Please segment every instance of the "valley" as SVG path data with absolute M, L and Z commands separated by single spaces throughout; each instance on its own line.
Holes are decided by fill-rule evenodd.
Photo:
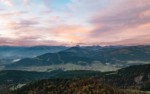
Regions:
M 150 94 L 150 0 L 0 0 L 0 94 Z
M 52 85 L 52 86 L 56 87 L 54 83 L 56 83 L 62 87 L 60 88 L 56 88 L 58 89 L 57 91 L 61 90 L 62 88 L 66 89 L 62 91 L 64 91 L 70 88 L 70 85 L 74 83 L 78 84 L 83 82 L 83 87 L 89 87 L 87 86 L 95 87 L 95 89 L 92 90 L 96 90 L 97 85 L 102 85 L 100 84 L 104 85 L 104 87 L 102 86 L 100 87 L 105 89 L 105 85 L 114 90 L 116 90 L 112 92 L 130 92 L 133 90 L 134 93 L 132 94 L 135 94 L 136 90 L 137 92 L 141 92 L 137 90 L 148 91 L 150 90 L 150 69 L 150 64 L 147 64 L 143 65 L 137 65 L 121 69 L 120 69 L 116 71 L 104 72 L 96 71 L 76 70 L 69 71 L 57 70 L 49 72 L 44 72 L 18 71 L 1 71 L 0 74 L 0 86 L 4 86 L 0 90 L 0 91 L 4 90 L 12 92 L 12 87 L 14 87 L 13 91 L 14 89 L 15 91 L 11 94 L 22 94 L 17 92 L 27 92 L 25 91 L 29 92 L 25 94 L 29 94 L 32 90 L 32 92 L 36 92 L 38 93 L 36 94 L 41 94 L 39 92 L 50 92 L 49 90 L 53 90 L 51 92 L 54 92 L 54 90 L 52 89 L 48 89 L 48 87 Z M 71 81 L 68 87 L 63 86 L 66 81 Z M 19 86 L 20 84 L 24 84 L 22 88 L 16 90 L 15 88 Z M 96 87 L 92 84 L 90 83 L 92 80 L 92 83 L 96 83 Z M 41 86 L 42 88 L 40 88 L 40 84 L 45 86 Z M 75 88 L 77 88 L 76 84 L 74 87 Z M 125 94 L 123 93 L 117 93 L 120 94 Z M 43 88 L 47 88 L 47 90 L 46 90 Z M 78 88 L 79 92 L 81 92 L 83 91 L 80 91 Z M 110 93 L 112 94 L 117 94 L 115 93 Z M 88 83 L 88 84 L 84 84 L 84 83 Z M 92 94 L 96 94 L 98 93 L 94 93 Z M 4 88 L 5 85 L 6 88 Z M 39 89 L 35 89 L 37 88 L 39 88 Z M 44 89 L 44 91 L 40 91 L 43 90 Z M 110 94 L 109 93 L 105 93 L 108 94 Z M 88 92 L 91 90 L 87 91 Z M 97 91 L 92 91 L 95 92 Z M 145 93 L 148 94 L 150 93 Z M 98 80 L 98 84 L 97 82 Z
M 70 47 L 60 51 L 56 52 L 45 53 L 41 55 L 33 57 L 26 57 L 7 64 L 2 65 L 0 73 L 0 93 L 5 94 L 44 94 L 58 94 L 59 92 L 63 92 L 63 94 L 68 94 L 68 92 L 75 92 L 80 94 L 84 93 L 91 92 L 91 94 L 100 94 L 98 92 L 105 92 L 105 94 L 149 94 L 148 91 L 150 91 L 150 58 L 149 60 L 150 52 L 150 46 L 119 46 L 114 47 L 88 46 L 76 46 L 74 47 Z M 66 82 L 67 86 L 63 86 Z M 81 86 L 79 90 L 79 86 Z M 57 91 L 57 93 L 54 92 Z M 42 48 L 37 48 L 40 49 Z
M 81 47 L 75 46 L 76 47 L 71 47 L 67 49 L 58 52 L 52 53 L 46 53 L 42 55 L 37 56 L 32 58 L 24 58 L 10 64 L 8 64 L 2 69 L 9 70 L 16 70 L 14 69 L 21 70 L 42 71 L 44 72 L 57 69 L 72 70 L 85 70 L 110 71 L 117 70 L 117 69 L 133 65 L 144 64 L 149 64 L 150 62 L 150 46 L 115 46 L 111 47 L 91 46 L 85 46 Z

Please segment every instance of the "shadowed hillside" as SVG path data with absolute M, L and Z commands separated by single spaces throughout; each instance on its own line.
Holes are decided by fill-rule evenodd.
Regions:
M 149 83 L 150 85 L 150 64 L 147 64 L 143 65 L 138 65 L 132 66 L 118 70 L 118 71 L 107 73 L 102 77 L 99 78 L 101 79 L 107 83 L 112 85 L 116 87 L 123 88 L 131 88 L 136 89 L 134 88 L 138 89 L 145 88 L 146 91 L 146 87 L 148 91 L 149 90 L 150 90 Z M 149 88 L 148 90 L 148 86 Z
M 98 80 L 93 78 L 89 79 L 71 79 L 73 80 L 65 79 L 57 79 L 43 80 L 35 82 L 25 86 L 20 89 L 17 89 L 19 90 L 13 92 L 12 94 L 149 94 L 149 93 L 133 90 L 122 90 L 116 89 L 107 85 L 106 85 Z

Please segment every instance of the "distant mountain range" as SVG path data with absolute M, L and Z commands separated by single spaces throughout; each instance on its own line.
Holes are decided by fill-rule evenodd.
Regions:
M 22 67 L 41 66 L 47 66 L 63 64 L 72 64 L 81 65 L 83 66 L 90 65 L 96 62 L 96 63 L 108 65 L 111 64 L 113 64 L 117 66 L 121 65 L 124 66 L 139 64 L 150 63 L 150 46 L 124 46 L 108 47 L 94 46 L 90 46 L 84 47 L 76 46 L 54 53 L 48 53 L 32 58 L 25 58 L 11 64 L 6 66 L 6 68 L 13 68 Z
M 47 53 L 55 53 L 66 49 L 69 47 L 59 46 L 34 46 L 30 47 L 16 46 L 0 46 L 0 65 L 4 65 L 20 60 L 20 59 L 30 57 L 30 58 L 35 57 L 39 55 L 41 55 Z

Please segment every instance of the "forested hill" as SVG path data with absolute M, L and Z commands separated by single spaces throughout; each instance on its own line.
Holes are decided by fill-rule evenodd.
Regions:
M 25 58 L 6 66 L 6 70 L 8 68 L 25 67 L 38 66 L 42 66 L 55 65 L 73 63 L 71 64 L 83 65 L 92 64 L 96 61 L 98 61 L 100 63 L 107 64 L 105 63 L 114 64 L 120 64 L 127 65 L 131 63 L 132 64 L 136 64 L 137 62 L 141 64 L 150 61 L 150 46 L 135 46 L 111 47 L 96 47 L 93 46 L 89 47 L 72 47 L 68 49 L 55 53 L 48 53 L 32 58 Z
M 90 79 L 72 79 L 74 80 L 66 79 L 58 79 L 48 80 L 44 80 L 38 81 L 34 83 L 32 83 L 23 87 L 21 89 L 17 89 L 19 90 L 13 92 L 12 94 L 150 94 L 150 93 L 143 92 L 136 90 L 126 90 L 116 89 L 105 84 L 96 79 L 92 79 L 94 78 Z

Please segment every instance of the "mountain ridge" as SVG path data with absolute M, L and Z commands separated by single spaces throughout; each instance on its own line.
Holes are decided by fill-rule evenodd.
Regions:
M 93 50 L 93 48 L 81 47 L 72 47 L 62 51 L 55 53 L 47 53 L 43 55 L 38 56 L 33 58 L 26 58 L 22 59 L 19 61 L 11 64 L 7 66 L 6 67 L 6 68 L 13 67 L 26 66 L 24 67 L 33 66 L 41 66 L 46 65 L 44 66 L 51 65 L 64 64 L 71 63 L 79 65 L 81 64 L 84 65 L 91 64 L 95 61 L 98 61 L 99 63 L 108 64 L 106 63 L 115 64 L 121 64 L 123 65 L 128 64 L 129 61 L 134 61 L 132 62 L 138 61 L 142 63 L 143 62 L 150 62 L 150 46 L 126 46 L 124 47 L 98 47 L 97 50 Z

